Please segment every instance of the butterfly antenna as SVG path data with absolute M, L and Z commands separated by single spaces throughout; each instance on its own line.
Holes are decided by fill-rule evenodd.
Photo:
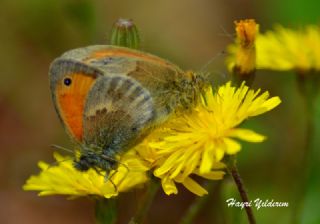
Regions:
M 203 66 L 202 67 L 200 70 L 200 72 L 202 72 L 206 71 L 209 65 L 219 57 L 225 55 L 225 51 L 223 50 L 217 54 L 213 57 Z
M 221 72 L 217 71 L 216 74 L 220 76 L 221 78 L 226 79 L 227 78 L 227 74 L 225 72 Z
M 223 50 L 215 56 L 210 59 L 200 70 L 200 72 L 204 72 L 213 61 L 217 59 L 217 58 L 226 54 L 225 50 Z M 226 31 L 226 29 L 221 25 L 219 26 L 222 31 L 222 35 L 228 37 L 233 43 L 234 41 L 234 35 L 233 35 Z
M 74 154 L 73 150 L 71 150 L 67 148 L 57 145 L 54 144 L 50 146 L 51 148 L 56 149 L 67 152 L 73 155 Z
M 219 26 L 223 33 L 220 35 L 228 37 L 233 43 L 234 40 L 234 35 L 233 35 L 226 31 L 226 29 L 221 25 Z

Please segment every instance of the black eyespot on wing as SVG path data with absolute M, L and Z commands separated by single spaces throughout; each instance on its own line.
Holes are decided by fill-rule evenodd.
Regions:
M 66 78 L 64 78 L 63 82 L 65 86 L 70 86 L 72 83 L 72 79 L 68 77 Z

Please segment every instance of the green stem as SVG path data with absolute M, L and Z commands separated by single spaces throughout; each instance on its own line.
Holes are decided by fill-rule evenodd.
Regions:
M 187 210 L 180 223 L 181 224 L 189 224 L 193 223 L 193 221 L 202 209 L 208 202 L 210 198 L 211 192 L 214 192 L 220 187 L 219 184 L 212 181 L 210 181 L 209 183 L 208 181 L 206 188 L 208 192 L 208 194 L 204 196 L 200 197 L 197 197 Z
M 180 223 L 181 224 L 191 224 L 198 214 L 202 209 L 207 202 L 208 202 L 209 198 L 209 196 L 207 195 L 201 197 L 197 197 L 193 203 L 191 204 L 186 213 L 182 219 Z
M 299 166 L 300 176 L 298 176 L 298 183 L 297 190 L 295 193 L 295 207 L 293 208 L 292 223 L 300 223 L 300 220 L 303 209 L 303 203 L 308 185 L 308 179 L 310 172 L 310 164 L 313 144 L 315 127 L 314 128 L 315 99 L 317 95 L 318 90 L 319 78 L 319 74 L 314 73 L 310 72 L 309 74 L 299 73 L 297 74 L 298 87 L 303 100 L 305 110 L 306 120 L 306 124 L 305 141 L 304 148 L 302 152 L 301 160 Z
M 234 181 L 237 187 L 239 193 L 243 202 L 247 202 L 248 203 L 250 202 L 242 180 L 237 167 L 236 164 L 236 158 L 235 156 L 231 156 L 228 166 L 228 169 L 233 178 Z M 256 223 L 254 215 L 252 210 L 250 206 L 245 206 L 245 209 L 247 216 L 249 224 L 254 224 Z
M 96 200 L 95 212 L 96 224 L 112 224 L 116 223 L 117 216 L 117 212 L 116 199 L 112 198 L 110 199 L 100 198 Z
M 142 201 L 139 205 L 138 209 L 134 217 L 131 219 L 130 224 L 142 224 L 144 221 L 147 215 L 147 213 L 150 208 L 154 198 L 156 195 L 160 186 L 159 182 L 155 180 L 152 179 L 149 184 L 148 190 L 147 191 Z
M 303 153 L 300 165 L 299 164 L 301 173 L 297 180 L 299 185 L 297 186 L 298 188 L 296 193 L 295 206 L 293 209 L 292 223 L 300 223 L 300 220 L 303 209 L 303 204 L 306 192 L 308 185 L 308 180 L 310 169 L 310 163 L 309 165 L 310 157 L 309 159 L 312 149 L 312 145 L 314 133 L 314 128 L 313 119 L 309 118 L 307 118 L 307 123 L 305 141 L 305 150 L 301 153 Z

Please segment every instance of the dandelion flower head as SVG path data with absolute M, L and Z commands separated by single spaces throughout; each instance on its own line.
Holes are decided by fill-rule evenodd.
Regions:
M 158 161 L 154 171 L 154 175 L 161 178 L 164 191 L 168 194 L 177 193 L 175 182 L 181 183 L 192 192 L 198 195 L 202 195 L 208 193 L 204 189 L 191 178 L 190 175 L 197 175 L 207 179 L 222 179 L 224 172 L 216 170 L 225 167 L 221 162 L 225 154 L 230 155 L 235 154 L 240 151 L 241 145 L 236 139 L 255 143 L 264 141 L 266 137 L 251 130 L 237 127 L 248 118 L 262 114 L 274 108 L 281 102 L 278 96 L 269 98 L 269 92 L 264 92 L 251 90 L 243 83 L 239 88 L 232 86 L 230 81 L 228 83 L 218 88 L 217 92 L 213 92 L 212 88 L 208 88 L 204 95 L 200 104 L 189 113 L 184 113 L 172 119 L 165 125 L 164 132 L 164 136 L 160 139 L 149 143 L 151 147 L 157 151 Z

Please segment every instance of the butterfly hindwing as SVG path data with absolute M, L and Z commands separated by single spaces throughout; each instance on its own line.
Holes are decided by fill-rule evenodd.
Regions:
M 114 152 L 118 152 L 135 143 L 135 142 L 152 121 L 155 116 L 153 102 L 149 92 L 133 79 L 132 78 L 120 75 L 109 75 L 111 76 L 100 77 L 94 85 L 88 95 L 84 111 L 83 124 L 84 122 L 84 143 L 89 146 L 93 145 L 104 150 L 109 150 Z

